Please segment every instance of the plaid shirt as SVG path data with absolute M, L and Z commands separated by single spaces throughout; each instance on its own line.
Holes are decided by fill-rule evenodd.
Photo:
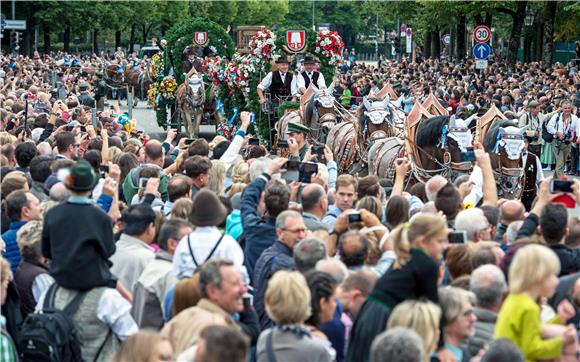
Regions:
M 6 322 L 4 317 L 0 315 L 0 324 L 1 328 L 0 337 L 0 361 L 7 362 L 17 362 L 18 360 L 15 347 L 11 337 L 7 332 L 4 327 Z

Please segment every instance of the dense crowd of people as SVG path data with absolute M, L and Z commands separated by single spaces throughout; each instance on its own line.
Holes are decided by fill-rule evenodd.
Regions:
M 2 55 L 0 75 L 1 282 L 0 351 L 3 361 L 30 360 L 44 349 L 73 360 L 120 361 L 496 361 L 579 360 L 580 312 L 580 180 L 573 179 L 567 193 L 552 190 L 553 179 L 578 171 L 580 85 L 576 65 L 547 67 L 534 63 L 508 68 L 500 63 L 478 72 L 470 61 L 458 64 L 430 59 L 406 63 L 384 62 L 375 67 L 357 63 L 354 57 L 340 68 L 336 99 L 349 108 L 375 92 L 388 80 L 402 97 L 402 109 L 409 111 L 414 102 L 434 93 L 459 118 L 483 113 L 494 103 L 508 117 L 528 126 L 528 152 L 537 154 L 545 168 L 555 164 L 555 177 L 538 177 L 537 196 L 529 206 L 518 200 L 499 200 L 489 155 L 475 143 L 476 164 L 481 171 L 481 182 L 475 185 L 467 175 L 452 182 L 438 175 L 426 182 L 408 185 L 404 179 L 411 165 L 405 158 L 396 161 L 394 183 L 388 184 L 374 175 L 362 177 L 338 173 L 335 156 L 327 146 L 317 155 L 307 143 L 309 128 L 292 125 L 288 132 L 288 159 L 271 154 L 264 145 L 248 143 L 252 115 L 243 111 L 233 138 L 192 139 L 170 129 L 160 141 L 126 123 L 118 107 L 91 112 L 104 97 L 101 75 L 65 66 L 56 89 L 52 83 L 54 57 L 15 58 Z M 308 181 L 289 169 L 289 161 L 317 163 L 317 170 Z M 544 128 L 555 138 L 547 143 L 542 134 Z

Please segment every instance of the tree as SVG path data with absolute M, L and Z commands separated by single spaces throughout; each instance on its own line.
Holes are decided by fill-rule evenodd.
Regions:
M 506 13 L 512 17 L 512 28 L 510 37 L 508 45 L 508 50 L 507 63 L 510 65 L 514 65 L 517 60 L 517 55 L 519 47 L 519 43 L 521 35 L 522 28 L 526 12 L 527 1 L 518 1 L 516 7 L 515 12 L 513 9 L 502 7 L 498 7 L 497 10 L 499 12 Z
M 556 14 L 557 6 L 557 2 L 547 1 L 545 5 L 545 14 L 544 37 L 544 47 L 543 58 L 544 64 L 548 65 L 552 64 L 554 48 L 554 26 Z

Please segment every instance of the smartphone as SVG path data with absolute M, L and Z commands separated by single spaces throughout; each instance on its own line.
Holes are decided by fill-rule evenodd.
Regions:
M 94 109 L 91 109 L 91 121 L 94 129 L 96 130 L 97 128 L 97 112 L 96 108 L 92 108 Z
M 314 154 L 323 155 L 324 153 L 325 147 L 323 146 L 312 146 L 311 153 Z
M 251 138 L 248 140 L 248 144 L 251 145 L 260 145 L 260 139 L 258 138 Z
M 449 232 L 448 239 L 449 243 L 452 244 L 464 244 L 467 242 L 466 233 L 465 231 L 454 231 L 450 233 Z
M 301 163 L 300 161 L 293 160 L 289 160 L 284 164 L 283 168 L 287 170 L 288 171 L 298 171 Z
M 195 140 L 196 139 L 188 138 L 184 141 L 184 143 L 187 147 L 188 146 L 192 144 Z
M 103 165 L 99 166 L 99 171 L 100 175 L 104 178 L 109 172 L 109 166 L 107 165 Z
M 361 215 L 359 211 L 353 211 L 355 212 L 350 212 L 348 215 L 348 220 L 349 224 L 352 223 L 357 223 L 362 222 L 362 220 Z
M 467 151 L 465 152 L 461 152 L 460 158 L 462 163 L 467 161 L 472 162 L 476 161 L 475 154 L 473 147 L 467 147 Z
M 301 163 L 299 167 L 299 182 L 304 183 L 310 183 L 311 181 L 312 175 L 318 173 L 318 164 L 316 163 Z
M 573 192 L 572 188 L 573 182 L 572 180 L 553 179 L 550 185 L 550 192 L 553 193 L 557 193 L 562 192 L 567 193 L 571 193 Z
M 139 178 L 139 188 L 145 188 L 147 184 L 149 178 L 141 177 L 143 178 Z
M 86 132 L 86 126 L 82 125 L 84 126 L 80 126 L 81 133 L 82 132 Z
M 288 141 L 286 140 L 279 140 L 277 143 L 277 147 L 280 148 L 288 148 Z

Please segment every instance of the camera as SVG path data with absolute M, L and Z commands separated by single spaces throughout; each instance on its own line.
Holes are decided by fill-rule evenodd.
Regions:
M 353 211 L 348 214 L 348 220 L 349 224 L 354 223 L 358 223 L 362 222 L 362 218 L 360 212 L 361 211 Z
M 467 242 L 466 233 L 465 231 L 454 231 L 450 233 L 449 232 L 448 239 L 449 243 L 454 244 L 464 244 Z
M 324 153 L 325 147 L 323 146 L 312 146 L 312 154 L 323 155 Z
M 311 181 L 312 175 L 318 173 L 318 164 L 316 163 L 300 163 L 299 170 L 299 182 L 304 183 L 310 183 Z
M 283 168 L 287 170 L 288 171 L 298 171 L 301 162 L 300 161 L 290 160 L 284 164 Z
M 286 140 L 279 140 L 277 143 L 277 147 L 280 148 L 288 148 L 288 141 Z
M 139 178 L 139 187 L 140 189 L 144 189 L 146 186 L 149 178 L 141 177 L 143 178 Z
M 251 138 L 248 140 L 248 144 L 251 145 L 260 145 L 260 139 L 258 138 Z

